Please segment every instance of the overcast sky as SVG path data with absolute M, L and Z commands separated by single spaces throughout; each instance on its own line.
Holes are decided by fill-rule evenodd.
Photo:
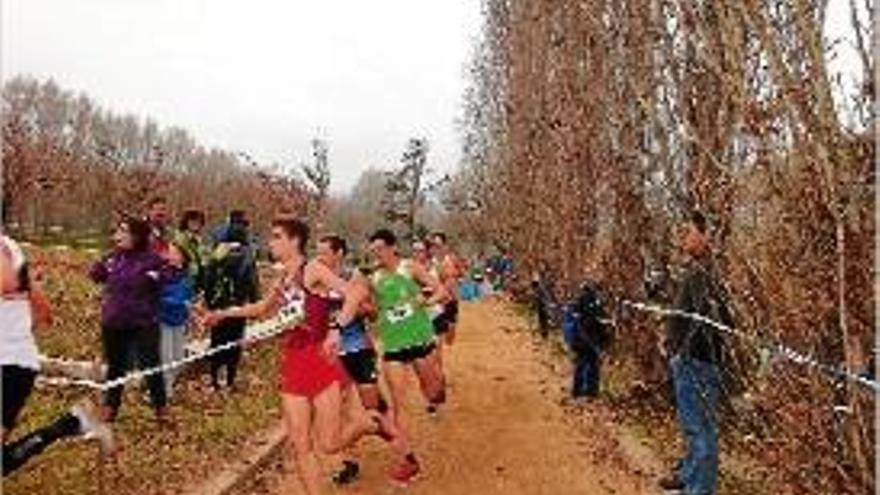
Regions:
M 429 165 L 440 170 L 456 166 L 460 150 L 454 126 L 465 82 L 463 68 L 480 23 L 478 0 L 6 0 L 2 1 L 2 72 L 4 79 L 22 73 L 55 80 L 66 89 L 85 92 L 106 108 L 154 118 L 160 125 L 185 127 L 200 143 L 247 152 L 261 160 L 294 163 L 310 158 L 309 140 L 316 135 L 330 142 L 333 189 L 340 193 L 352 185 L 363 168 L 396 166 L 409 136 L 424 136 L 430 140 Z
M 203 144 L 247 152 L 263 161 L 293 164 L 309 159 L 309 140 L 316 135 L 330 141 L 333 190 L 340 193 L 350 187 L 363 169 L 372 166 L 384 168 L 396 165 L 409 136 L 426 136 L 430 142 L 429 165 L 446 171 L 458 164 L 459 146 L 454 126 L 465 82 L 463 68 L 480 24 L 480 0 L 2 0 L 2 76 L 6 78 L 22 73 L 56 80 L 67 89 L 86 92 L 108 109 L 152 117 L 164 126 L 181 126 Z M 831 64 L 832 72 L 843 72 L 846 86 L 859 84 L 860 66 L 850 43 L 841 43 Z M 827 34 L 834 39 L 849 31 L 849 0 L 830 0 Z

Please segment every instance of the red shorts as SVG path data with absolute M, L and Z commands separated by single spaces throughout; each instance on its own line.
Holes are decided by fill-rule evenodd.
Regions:
M 319 345 L 314 344 L 301 347 L 285 347 L 282 352 L 281 365 L 281 392 L 289 394 L 306 397 L 312 399 L 335 382 L 343 384 L 346 377 L 341 364 L 337 359 L 328 359 Z

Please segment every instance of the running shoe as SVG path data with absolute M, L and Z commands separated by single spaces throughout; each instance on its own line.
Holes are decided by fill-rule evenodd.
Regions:
M 390 477 L 393 482 L 404 486 L 415 480 L 421 472 L 420 466 L 418 462 L 404 461 L 392 468 L 390 473 Z
M 71 414 L 79 420 L 80 431 L 85 439 L 94 439 L 99 442 L 102 453 L 105 455 L 111 454 L 114 450 L 115 445 L 112 431 L 108 424 L 103 420 L 95 409 L 94 405 L 87 399 L 85 399 L 71 408 Z
M 351 484 L 359 478 L 359 465 L 356 461 L 348 460 L 343 461 L 343 467 L 332 476 L 332 480 L 335 485 L 340 486 Z

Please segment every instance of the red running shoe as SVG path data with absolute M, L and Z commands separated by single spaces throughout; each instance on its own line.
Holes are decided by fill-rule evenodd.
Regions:
M 390 475 L 391 481 L 397 484 L 405 486 L 417 478 L 421 471 L 420 466 L 418 462 L 404 461 L 392 468 Z

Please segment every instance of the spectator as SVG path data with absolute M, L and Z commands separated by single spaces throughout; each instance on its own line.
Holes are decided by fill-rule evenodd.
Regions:
M 196 293 L 200 292 L 203 286 L 204 270 L 204 261 L 206 257 L 206 247 L 202 239 L 202 231 L 206 222 L 204 212 L 194 209 L 187 209 L 182 216 L 179 225 L 179 229 L 175 237 L 175 241 L 186 253 L 189 263 L 189 270 L 193 278 Z
M 600 369 L 602 355 L 609 339 L 607 316 L 594 270 L 589 278 L 581 284 L 573 301 L 566 306 L 563 321 L 566 339 L 574 355 L 574 366 L 572 396 L 576 398 L 592 398 L 598 396 L 600 389 Z
M 167 202 L 164 197 L 156 196 L 149 201 L 146 221 L 148 222 L 150 230 L 150 247 L 156 253 L 162 255 L 167 251 L 170 239 L 169 238 L 168 220 L 169 216 Z
M 545 338 L 548 336 L 551 323 L 551 310 L 556 304 L 555 298 L 552 291 L 552 283 L 548 278 L 545 270 L 540 270 L 533 273 L 531 284 L 533 295 L 533 308 L 537 316 L 539 333 Z M 542 264 L 542 267 L 546 265 Z
M 119 223 L 113 237 L 116 246 L 113 251 L 94 264 L 89 275 L 95 282 L 104 284 L 101 313 L 102 340 L 105 358 L 108 366 L 107 379 L 112 380 L 124 376 L 134 363 L 143 368 L 158 366 L 160 340 L 159 323 L 160 293 L 168 272 L 163 259 L 150 249 L 150 225 L 144 221 L 128 217 Z M 160 425 L 169 425 L 163 376 L 157 373 L 146 377 L 151 401 Z M 115 421 L 122 399 L 123 385 L 107 390 L 105 398 L 104 420 Z
M 220 310 L 242 305 L 259 300 L 259 286 L 254 249 L 250 242 L 250 238 L 246 223 L 236 220 L 230 215 L 230 222 L 224 230 L 218 232 L 218 244 L 207 263 L 205 273 L 204 298 L 207 308 L 211 310 Z M 219 352 L 211 356 L 211 380 L 215 391 L 221 391 L 220 374 L 221 369 L 226 368 L 226 386 L 233 389 L 241 356 L 241 346 L 236 346 L 231 349 Z M 243 338 L 246 320 L 242 318 L 226 318 L 211 329 L 211 349 Z
M 718 407 L 721 389 L 719 366 L 723 344 L 721 336 L 715 328 L 689 318 L 672 316 L 668 321 L 665 347 L 669 356 L 679 421 L 686 444 L 686 453 L 675 473 L 660 482 L 661 487 L 668 490 L 682 490 L 689 495 L 707 495 L 715 493 L 718 473 Z M 674 309 L 689 313 L 695 313 L 730 326 L 734 324 L 726 305 L 726 294 L 717 281 L 710 259 L 710 242 L 705 218 L 697 211 L 683 227 L 680 241 L 682 250 L 690 257 L 675 299 Z
M 159 319 L 161 338 L 161 360 L 163 364 L 181 360 L 184 356 L 184 349 L 186 330 L 194 297 L 194 284 L 192 275 L 189 269 L 190 259 L 187 251 L 176 243 L 171 243 L 167 252 L 167 258 L 169 275 L 161 290 L 161 295 Z M 169 399 L 172 393 L 173 383 L 180 369 L 171 369 L 164 373 L 166 394 Z

